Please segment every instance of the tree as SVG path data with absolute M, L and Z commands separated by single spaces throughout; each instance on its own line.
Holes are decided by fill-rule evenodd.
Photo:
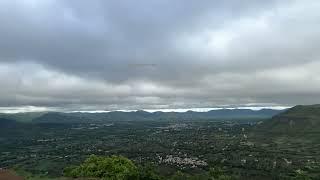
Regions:
M 84 163 L 79 166 L 67 167 L 64 171 L 64 175 L 68 177 L 85 177 L 96 178 L 116 180 L 125 180 L 138 179 L 138 170 L 134 163 L 130 160 L 122 156 L 100 157 L 93 155 L 90 156 L 90 157 L 86 159 Z

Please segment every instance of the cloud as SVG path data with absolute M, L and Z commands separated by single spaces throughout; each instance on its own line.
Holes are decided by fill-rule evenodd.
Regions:
M 320 3 L 315 1 L 208 1 L 155 0 L 131 1 L 95 1 L 27 0 L 22 2 L 17 0 L 0 1 L 0 83 L 4 86 L 0 90 L 1 106 L 39 106 L 72 109 L 134 109 L 212 107 L 229 105 L 241 106 L 251 104 L 276 105 L 310 104 L 319 102 L 319 80 L 317 76 L 320 65 L 319 54 L 320 41 L 318 20 Z

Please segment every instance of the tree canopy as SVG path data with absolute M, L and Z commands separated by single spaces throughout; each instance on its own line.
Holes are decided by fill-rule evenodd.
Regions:
M 90 157 L 86 159 L 84 163 L 79 166 L 73 166 L 66 168 L 64 172 L 65 176 L 72 177 L 93 177 L 105 179 L 118 180 L 134 179 L 138 179 L 138 169 L 132 161 L 122 156 L 101 157 L 93 155 L 90 156 Z

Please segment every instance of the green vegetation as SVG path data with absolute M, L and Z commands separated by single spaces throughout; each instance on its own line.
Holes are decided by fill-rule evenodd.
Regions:
M 303 106 L 299 105 L 292 108 L 275 116 L 270 120 L 266 121 L 259 126 L 258 130 L 264 131 L 272 133 L 283 134 L 288 134 L 292 135 L 299 136 L 302 134 L 309 133 L 320 133 L 320 105 L 313 105 Z
M 260 123 L 261 119 L 254 121 L 250 119 L 234 119 L 226 120 L 196 119 L 126 120 L 108 119 L 94 123 L 79 123 L 78 121 L 63 123 L 63 118 L 59 119 L 54 124 L 55 114 L 51 117 L 50 122 L 32 123 L 22 123 L 7 119 L 0 119 L 0 168 L 13 169 L 28 179 L 61 178 L 64 174 L 72 177 L 87 176 L 104 177 L 104 175 L 116 176 L 118 172 L 111 169 L 118 169 L 122 178 L 127 176 L 144 179 L 234 179 L 320 179 L 320 134 L 305 127 L 320 128 L 317 124 L 317 107 L 312 105 L 311 110 L 304 106 L 302 108 L 298 106 L 270 119 Z M 308 124 L 304 126 L 300 125 L 287 131 L 281 128 L 288 126 L 284 117 L 289 117 L 295 121 L 301 121 Z M 86 114 L 78 114 L 83 120 Z M 144 116 L 150 115 L 143 112 L 138 112 Z M 119 166 L 113 162 L 124 162 Z M 90 157 L 91 153 L 98 155 Z M 85 161 L 88 157 L 94 159 Z M 96 114 L 97 119 L 101 114 Z M 308 117 L 313 121 L 308 121 Z M 86 172 L 89 168 L 90 173 Z
M 64 173 L 65 177 L 80 178 L 95 178 L 111 180 L 156 180 L 167 179 L 157 174 L 152 168 L 148 167 L 142 167 L 138 168 L 132 161 L 122 156 L 101 157 L 92 155 L 84 161 L 85 162 L 78 166 L 72 166 L 65 168 Z M 231 177 L 223 174 L 225 173 L 219 168 L 211 168 L 209 173 L 199 174 L 195 175 L 191 175 L 178 171 L 171 177 L 168 179 L 177 180 L 191 180 L 200 179 L 227 180 L 231 179 Z
M 79 166 L 65 168 L 64 175 L 68 177 L 91 177 L 107 179 L 116 180 L 121 179 L 125 180 L 130 179 L 138 179 L 138 170 L 134 163 L 128 159 L 121 156 L 102 157 L 94 156 L 96 155 L 92 155 L 87 159 L 86 159 L 84 163 Z
M 45 112 L 30 112 L 26 113 L 16 113 L 8 114 L 2 113 L 0 114 L 0 118 L 15 120 L 19 122 L 24 122 L 28 123 L 32 122 L 35 119 L 40 117 L 45 114 L 47 113 Z

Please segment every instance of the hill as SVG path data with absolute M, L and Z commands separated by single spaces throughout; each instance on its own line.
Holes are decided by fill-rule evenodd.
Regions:
M 12 128 L 16 127 L 19 123 L 14 120 L 4 118 L 0 118 L 0 128 Z
M 152 113 L 140 110 L 140 111 L 127 112 L 117 111 L 106 113 L 64 113 L 52 112 L 46 113 L 40 116 L 33 119 L 32 121 L 36 123 L 102 123 L 108 121 L 131 121 L 144 120 L 148 121 L 157 120 L 195 120 L 193 119 L 202 120 L 239 120 L 266 119 L 270 118 L 275 115 L 281 112 L 280 110 L 264 109 L 258 111 L 247 109 L 223 109 L 219 110 L 214 110 L 206 112 L 196 112 L 192 111 L 182 112 L 156 112 Z
M 45 114 L 47 112 L 27 112 L 23 113 L 0 113 L 0 118 L 10 119 L 15 120 L 19 122 L 32 122 L 32 120 Z
M 258 130 L 267 132 L 276 133 L 316 133 L 320 132 L 320 105 L 298 105 L 283 112 L 277 115 L 276 115 L 269 120 L 264 121 L 263 123 L 258 126 Z
M 82 123 L 86 122 L 83 118 L 75 116 L 72 114 L 65 113 L 53 112 L 48 112 L 32 120 L 32 122 L 37 123 Z

